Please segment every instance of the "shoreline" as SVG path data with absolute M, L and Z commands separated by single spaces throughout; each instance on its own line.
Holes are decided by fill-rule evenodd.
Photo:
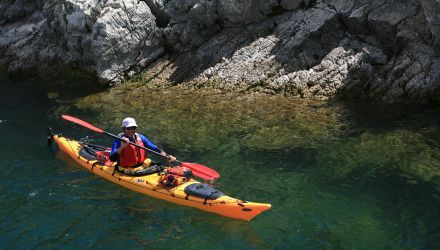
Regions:
M 105 1 L 97 3 L 93 1 L 64 0 L 57 2 L 36 1 L 26 5 L 19 1 L 4 4 L 0 6 L 2 20 L 0 24 L 0 59 L 10 74 L 21 76 L 27 73 L 31 74 L 56 75 L 65 71 L 76 70 L 92 75 L 103 85 L 114 85 L 123 84 L 144 75 L 156 80 L 158 85 L 185 85 L 198 88 L 212 87 L 233 92 L 262 92 L 274 94 L 286 94 L 307 98 L 366 98 L 385 103 L 423 103 L 438 102 L 440 90 L 440 58 L 438 53 L 440 46 L 440 2 L 432 0 L 389 1 L 375 0 L 366 5 L 355 1 L 341 2 L 336 0 L 298 1 L 197 1 L 178 5 L 177 0 L 167 1 L 138 1 L 124 0 L 114 3 Z

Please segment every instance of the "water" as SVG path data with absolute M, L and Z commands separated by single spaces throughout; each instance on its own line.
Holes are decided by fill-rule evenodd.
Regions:
M 89 82 L 76 78 L 49 81 L 8 79 L 4 74 L 0 76 L 0 152 L 2 173 L 0 179 L 0 245 L 7 249 L 49 248 L 176 249 L 226 249 L 439 249 L 440 243 L 440 131 L 439 127 L 440 111 L 437 107 L 391 106 L 335 101 L 307 101 L 284 97 L 255 96 L 239 96 L 203 90 L 190 91 L 177 88 L 172 90 L 156 90 L 133 84 L 106 90 L 96 87 L 91 89 Z M 60 119 L 64 113 L 79 117 L 113 133 L 117 133 L 120 120 L 126 116 L 135 116 L 141 128 L 154 142 L 184 161 L 197 162 L 216 168 L 223 175 L 216 183 L 216 187 L 230 196 L 272 204 L 272 209 L 258 216 L 251 222 L 239 221 L 154 199 L 117 186 L 85 171 L 53 146 L 48 149 L 46 141 L 46 128 L 51 126 L 55 131 L 76 139 L 87 137 L 95 143 L 109 144 L 112 140 Z

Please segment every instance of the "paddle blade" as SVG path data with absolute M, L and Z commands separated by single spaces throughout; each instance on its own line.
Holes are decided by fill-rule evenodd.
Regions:
M 101 129 L 96 127 L 89 123 L 77 118 L 70 116 L 66 115 L 62 115 L 63 120 L 64 119 L 80 125 L 84 127 L 88 128 L 95 131 L 99 133 L 103 133 L 105 132 Z
M 207 181 L 211 181 L 211 182 L 215 180 L 213 177 L 206 175 L 200 172 L 198 172 L 194 170 L 192 170 L 193 175 Z
M 194 175 L 206 180 L 214 180 L 220 177 L 220 174 L 214 170 L 210 168 L 200 164 L 194 163 L 182 162 L 182 166 L 186 167 L 192 170 L 194 174 Z

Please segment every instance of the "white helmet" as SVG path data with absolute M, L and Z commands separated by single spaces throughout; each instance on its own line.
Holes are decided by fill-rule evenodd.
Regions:
M 121 123 L 122 128 L 131 127 L 137 127 L 137 125 L 135 119 L 131 118 L 132 117 L 128 117 L 124 119 L 123 118 L 122 125 Z

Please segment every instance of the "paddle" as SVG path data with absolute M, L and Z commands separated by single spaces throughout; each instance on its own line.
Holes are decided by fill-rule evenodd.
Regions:
M 177 160 L 175 161 L 182 166 L 191 169 L 194 175 L 203 179 L 212 181 L 220 177 L 219 173 L 212 169 L 203 165 L 195 163 L 181 162 Z M 62 115 L 62 118 L 82 126 L 99 133 L 104 134 L 117 139 L 121 139 L 121 138 L 113 134 L 107 132 L 99 128 L 98 128 L 91 124 L 80 119 L 70 116 L 66 115 Z M 171 158 L 168 156 L 164 156 L 157 152 L 148 148 L 144 147 L 132 142 L 128 143 L 140 148 L 148 151 L 164 158 L 169 159 Z

